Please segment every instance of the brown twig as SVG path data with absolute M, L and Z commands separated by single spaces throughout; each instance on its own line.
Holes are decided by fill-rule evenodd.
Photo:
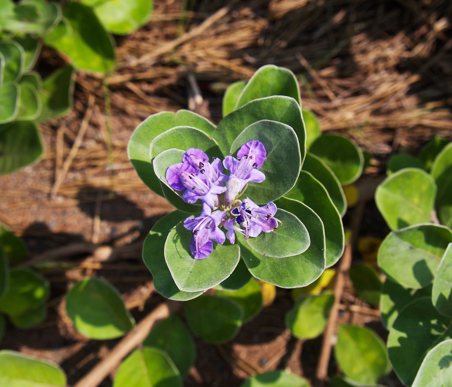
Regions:
M 178 302 L 168 301 L 160 305 L 144 318 L 128 335 L 123 338 L 105 358 L 84 377 L 73 387 L 97 387 L 102 381 L 121 361 L 125 357 L 136 347 L 141 344 L 148 335 L 152 328 L 156 326 L 162 320 L 166 318 L 172 313 L 178 310 L 182 304 Z

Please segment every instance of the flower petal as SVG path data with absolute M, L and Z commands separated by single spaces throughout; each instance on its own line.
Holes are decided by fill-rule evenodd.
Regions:
M 242 158 L 243 156 L 247 156 L 247 158 L 252 158 L 256 164 L 257 169 L 261 167 L 266 158 L 267 154 L 266 150 L 264 146 L 260 141 L 254 140 L 255 141 L 250 141 L 243 145 L 238 152 L 237 155 L 238 158 Z
M 213 241 L 209 240 L 203 245 L 199 247 L 197 251 L 196 247 L 196 243 L 193 237 L 190 244 L 190 248 L 191 252 L 195 259 L 204 259 L 206 258 L 212 253 L 213 249 Z

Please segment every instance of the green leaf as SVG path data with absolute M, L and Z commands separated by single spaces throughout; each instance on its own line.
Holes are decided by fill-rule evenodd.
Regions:
M 244 312 L 243 319 L 243 324 L 249 321 L 257 315 L 260 311 L 262 307 L 262 293 L 261 288 L 257 280 L 253 279 L 240 289 L 236 291 L 216 291 L 216 295 L 221 296 L 235 300 L 242 308 Z
M 0 51 L 0 90 L 3 83 L 3 71 L 5 63 L 5 60 L 3 55 Z M 1 7 L 0 9 L 1 11 Z
M 413 383 L 412 387 L 444 387 L 448 385 L 452 379 L 452 369 L 451 365 L 452 361 L 452 340 L 446 340 L 439 344 L 430 351 L 424 359 Z
M 32 71 L 22 75 L 19 82 L 21 84 L 27 84 L 33 87 L 37 90 L 40 90 L 42 86 L 42 81 L 40 75 L 36 72 Z
M 289 191 L 295 184 L 298 178 L 301 168 L 302 159 L 300 154 L 300 150 L 295 131 L 289 126 L 279 122 L 266 120 L 262 120 L 250 125 L 240 133 L 233 143 L 229 153 L 235 155 L 242 145 L 249 141 L 258 140 L 263 144 L 267 152 L 267 157 L 260 169 L 265 175 L 265 180 L 260 183 L 249 183 L 247 188 L 242 197 L 249 197 L 258 204 L 262 205 L 279 198 Z
M 193 300 L 184 303 L 184 309 L 188 324 L 191 329 L 196 336 L 201 336 L 205 342 L 218 344 L 232 339 L 238 332 L 242 323 L 244 312 L 238 303 L 232 299 L 211 295 L 204 295 Z
M 418 157 L 424 165 L 424 170 L 430 171 L 434 161 L 438 154 L 443 150 L 445 146 L 449 144 L 450 141 L 438 136 L 437 136 L 427 143 L 420 153 Z
M 254 100 L 261 98 L 278 95 L 292 97 L 300 104 L 300 94 L 297 80 L 294 74 L 289 70 L 285 68 L 272 65 L 267 65 L 258 69 L 251 79 L 247 83 L 240 96 L 237 103 L 236 108 L 237 109 Z
M 274 231 L 267 233 L 262 232 L 259 236 L 252 238 L 248 238 L 247 242 L 252 249 L 265 256 L 279 258 L 284 258 L 299 255 L 306 251 L 310 245 L 310 241 L 309 234 L 305 226 L 296 216 L 291 213 L 281 209 L 279 209 L 274 217 L 282 222 L 279 225 Z
M 13 41 L 6 42 L 5 40 L 0 43 L 0 52 L 3 56 L 4 63 L 3 70 L 3 83 L 12 82 L 16 81 L 20 76 L 23 70 L 24 60 L 24 51 L 22 47 L 17 43 Z
M 336 359 L 340 367 L 346 376 L 352 380 L 357 382 L 371 385 L 375 385 L 378 381 L 390 372 L 391 367 L 386 349 L 384 344 L 380 337 L 375 334 L 372 330 L 364 327 L 349 325 L 341 325 L 338 329 L 338 336 L 334 351 Z
M 29 269 L 16 268 L 18 269 L 10 269 L 9 284 L 7 292 L 0 300 L 0 311 L 10 316 L 22 314 L 26 312 L 37 308 L 45 303 L 49 295 L 49 282 L 42 276 Z
M 166 263 L 177 286 L 181 291 L 192 292 L 203 291 L 211 288 L 217 285 L 230 276 L 238 264 L 240 257 L 240 250 L 238 245 L 230 245 L 227 241 L 222 246 L 214 242 L 214 249 L 211 255 L 204 259 L 198 260 L 194 259 L 190 251 L 190 244 L 192 236 L 191 232 L 184 227 L 183 222 L 181 222 L 171 230 L 166 240 L 164 250 Z
M 108 31 L 118 35 L 126 35 L 146 24 L 150 18 L 152 10 L 153 2 L 149 0 L 109 0 L 105 1 L 91 0 L 82 0 L 82 3 L 93 8 L 100 21 Z
M 22 354 L 18 352 L 6 350 L 0 351 L 0 385 L 11 387 L 26 387 L 30 386 L 37 387 L 66 387 L 66 377 L 63 370 L 56 364 L 45 360 Z
M 432 283 L 437 269 L 449 243 L 452 243 L 452 231 L 445 227 L 431 224 L 426 224 L 409 227 L 398 231 L 391 232 L 385 239 L 380 247 L 378 254 L 378 263 L 383 272 L 394 281 L 399 283 L 405 287 L 418 289 L 426 286 Z
M 199 296 L 203 292 L 184 292 L 178 289 L 172 277 L 165 260 L 164 251 L 164 247 L 168 234 L 175 225 L 189 217 L 189 215 L 178 210 L 166 215 L 155 224 L 146 238 L 143 247 L 143 260 L 146 265 L 152 274 L 155 289 L 164 297 L 179 301 L 185 301 Z
M 38 161 L 43 156 L 43 145 L 40 133 L 34 123 L 29 121 L 16 121 L 4 125 L 0 125 L 0 175 L 11 173 L 22 168 Z
M 233 291 L 238 290 L 242 288 L 251 280 L 252 276 L 245 264 L 243 260 L 240 260 L 232 275 L 215 287 L 216 290 Z
M 436 182 L 438 189 L 436 199 L 436 207 L 439 220 L 444 224 L 450 228 L 452 228 L 452 143 L 450 143 L 438 155 L 433 164 L 431 173 Z
M 451 243 L 444 254 L 435 276 L 432 292 L 432 300 L 433 304 L 440 313 L 448 317 L 452 317 L 452 243 Z
M 302 203 L 295 200 L 285 198 L 281 198 L 275 204 L 280 208 L 290 212 L 304 221 L 309 233 L 311 241 L 310 247 L 302 254 L 296 256 L 285 258 L 275 258 L 264 256 L 251 249 L 242 235 L 235 234 L 241 247 L 240 248 L 241 256 L 253 276 L 257 278 L 283 288 L 294 288 L 306 286 L 315 281 L 321 275 L 325 268 L 325 235 L 322 221 L 314 211 Z
M 377 385 L 373 384 L 371 385 L 359 383 L 353 381 L 347 378 L 338 376 L 337 374 L 330 379 L 330 382 L 329 387 L 386 387 L 379 384 Z
M 302 169 L 312 174 L 314 178 L 318 180 L 326 189 L 330 197 L 341 216 L 344 216 L 347 209 L 347 205 L 345 195 L 342 186 L 334 173 L 321 159 L 311 153 L 307 153 Z
M 423 170 L 424 168 L 422 161 L 415 157 L 407 154 L 395 154 L 389 159 L 387 169 L 387 174 L 390 175 L 403 169 L 410 168 L 415 168 Z
M 298 298 L 294 307 L 286 315 L 285 319 L 286 325 L 291 331 L 294 336 L 301 339 L 312 339 L 318 337 L 323 331 L 327 323 L 329 313 L 334 303 L 335 296 L 329 292 L 325 292 L 319 295 L 305 295 Z
M 104 74 L 109 73 L 113 70 L 115 63 L 115 54 L 113 40 L 98 20 L 92 8 L 76 2 L 69 2 L 64 9 L 63 15 L 67 20 L 71 27 L 72 33 L 64 36 L 57 40 L 50 43 L 53 47 L 57 49 L 67 56 L 75 67 L 79 69 Z
M 372 157 L 371 153 L 368 152 L 363 150 L 364 163 L 363 166 L 363 173 L 370 165 Z
M 451 319 L 440 314 L 432 304 L 430 297 L 424 297 L 416 300 L 407 305 L 400 313 L 390 330 L 387 344 L 388 348 L 389 356 L 395 372 L 401 381 L 407 386 L 411 386 L 416 376 L 416 374 L 428 352 L 440 342 L 445 340 L 452 339 L 452 334 Z
M 20 91 L 19 108 L 16 120 L 34 120 L 40 115 L 42 108 L 41 100 L 38 91 L 32 86 L 26 83 L 20 83 Z
M 371 305 L 379 305 L 380 297 L 382 289 L 382 283 L 380 279 L 379 275 L 372 265 L 368 264 L 361 264 L 352 267 L 349 272 L 349 275 L 356 293 L 362 300 Z
M 183 377 L 187 375 L 195 360 L 196 352 L 195 345 L 191 336 L 187 329 L 180 319 L 174 314 L 161 322 L 157 326 L 153 327 L 150 333 L 143 343 L 144 346 L 155 347 L 167 353 Z
M 42 45 L 41 41 L 37 38 L 35 38 L 28 34 L 22 35 L 17 35 L 12 39 L 16 42 L 21 45 L 24 51 L 24 59 L 23 70 L 25 71 L 29 70 L 33 68 L 39 56 L 41 49 Z
M 136 128 L 131 137 L 128 146 L 128 156 L 139 176 L 146 185 L 157 194 L 163 197 L 163 192 L 160 185 L 160 181 L 155 175 L 149 154 L 151 142 L 159 135 L 172 128 L 180 126 L 189 126 L 203 131 L 207 136 L 211 136 L 215 130 L 215 126 L 205 118 L 186 110 L 179 110 L 177 113 L 169 112 L 158 113 L 150 116 Z M 189 138 L 187 138 L 188 144 L 181 150 L 186 150 L 192 147 L 199 147 Z M 170 144 L 168 149 L 176 147 Z
M 320 137 L 312 144 L 309 150 L 313 154 L 317 156 L 327 164 L 335 174 L 342 185 L 350 184 L 359 178 L 363 170 L 364 158 L 361 149 L 352 143 L 349 139 L 337 135 L 327 134 Z
M 410 302 L 421 297 L 431 296 L 432 286 L 428 286 L 420 289 L 413 289 L 405 288 L 401 285 L 387 278 L 383 285 L 380 300 L 380 309 L 382 322 L 385 327 L 389 330 L 398 316 L 401 310 Z
M 306 149 L 309 149 L 312 144 L 315 140 L 321 136 L 321 132 L 319 122 L 317 118 L 313 112 L 302 108 L 303 121 L 304 120 L 306 131 Z
M 243 383 L 240 387 L 310 387 L 309 382 L 305 379 L 295 375 L 288 373 L 285 371 L 278 370 L 276 371 L 272 371 L 256 375 L 252 377 Z
M 18 86 L 15 82 L 11 82 L 3 85 L 0 89 L 0 124 L 7 123 L 13 120 L 17 115 L 19 110 L 19 106 L 20 90 Z
M 174 363 L 166 353 L 158 348 L 145 347 L 141 349 L 137 349 L 128 356 L 120 366 L 115 376 L 113 387 L 148 387 L 152 386 L 159 387 L 182 387 L 182 379 Z
M 23 329 L 28 329 L 41 323 L 44 321 L 47 315 L 47 307 L 44 303 L 36 308 L 29 310 L 22 314 L 9 316 L 10 321 L 17 327 Z
M 76 329 L 83 335 L 90 338 L 100 340 L 117 338 L 122 336 L 134 327 L 135 323 L 133 318 L 127 310 L 119 292 L 111 284 L 104 280 L 99 278 L 87 278 L 76 283 L 67 294 L 66 303 L 66 310 Z
M 65 66 L 58 69 L 45 79 L 40 90 L 40 95 L 42 102 L 42 111 L 38 119 L 38 122 L 42 122 L 63 116 L 71 110 L 73 105 L 73 96 L 75 76 L 75 72 L 73 66 Z
M 213 134 L 214 139 L 215 139 L 224 155 L 228 155 L 230 151 L 232 144 L 244 129 L 256 122 L 262 120 L 270 120 L 280 122 L 293 128 L 297 136 L 300 147 L 301 160 L 303 160 L 305 155 L 305 147 L 306 135 L 300 107 L 294 99 L 282 96 L 273 96 L 253 101 L 226 116 L 220 123 Z
M 237 81 L 232 84 L 226 89 L 224 97 L 223 96 L 222 112 L 223 118 L 229 114 L 234 110 L 241 93 L 245 87 L 246 83 L 245 81 Z
M 7 256 L 4 250 L 3 243 L 2 245 L 2 240 L 0 240 L 0 301 L 2 298 L 6 293 L 8 289 L 9 283 L 9 268 Z
M 51 46 L 56 42 L 64 37 L 68 36 L 72 34 L 72 28 L 70 22 L 65 18 L 63 16 L 56 26 L 52 29 L 43 37 L 44 41 L 46 44 Z
M 293 189 L 284 196 L 297 200 L 305 204 L 315 211 L 322 221 L 325 229 L 326 245 L 326 266 L 329 267 L 335 264 L 343 254 L 345 243 L 345 237 L 341 217 L 324 186 L 309 173 L 301 170 L 300 176 L 297 183 Z
M 377 207 L 392 230 L 396 230 L 421 223 L 429 223 L 431 219 L 433 210 L 436 191 L 436 187 L 435 182 L 429 174 L 419 169 L 411 168 L 407 168 L 395 173 L 386 178 L 381 185 L 377 188 L 375 196 Z
M 0 313 L 0 345 L 2 341 L 6 330 L 6 319 L 4 315 Z

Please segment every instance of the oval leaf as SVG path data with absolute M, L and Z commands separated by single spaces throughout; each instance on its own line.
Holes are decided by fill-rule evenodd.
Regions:
M 38 91 L 32 86 L 26 83 L 22 83 L 18 86 L 20 87 L 20 91 L 19 108 L 16 119 L 19 120 L 34 120 L 40 115 L 42 107 L 41 100 Z
M 382 378 L 389 373 L 391 368 L 385 346 L 382 340 L 371 330 L 364 327 L 349 325 L 343 325 L 338 327 L 338 335 L 337 342 L 334 349 L 337 362 L 346 376 L 352 380 L 365 384 L 374 385 Z
M 196 336 L 201 336 L 205 342 L 218 344 L 230 340 L 237 334 L 242 322 L 244 314 L 243 310 L 237 302 L 231 299 L 212 295 L 204 295 L 196 299 L 184 303 L 184 309 L 188 324 L 191 329 Z
M 260 169 L 265 175 L 265 180 L 260 183 L 249 183 L 244 195 L 249 197 L 258 204 L 262 205 L 279 198 L 289 191 L 295 184 L 298 178 L 301 168 L 301 160 L 300 150 L 295 131 L 287 125 L 278 122 L 266 120 L 262 120 L 255 123 L 243 130 L 233 143 L 229 153 L 235 155 L 242 145 L 249 141 L 258 140 L 263 144 L 267 152 L 267 157 Z
M 27 84 L 33 87 L 37 90 L 40 90 L 42 86 L 42 81 L 40 75 L 36 72 L 33 71 L 22 75 L 19 82 L 21 84 Z
M 275 258 L 264 256 L 251 249 L 242 235 L 237 234 L 241 256 L 253 276 L 264 281 L 283 288 L 294 288 L 306 286 L 315 281 L 322 273 L 325 268 L 325 235 L 322 221 L 315 212 L 301 202 L 294 200 L 285 198 L 281 198 L 275 204 L 280 208 L 289 211 L 304 221 L 308 230 L 311 242 L 310 247 L 302 254 L 296 256 L 284 258 Z
M 215 287 L 216 290 L 233 291 L 238 290 L 245 286 L 251 279 L 252 277 L 243 260 L 240 260 L 236 268 L 229 278 L 228 278 Z
M 286 325 L 291 331 L 294 336 L 301 339 L 312 339 L 318 337 L 323 331 L 327 323 L 329 313 L 334 303 L 335 296 L 330 292 L 326 292 L 319 295 L 308 295 L 302 296 L 297 299 L 296 304 L 286 315 L 285 319 Z
M 45 304 L 43 304 L 36 308 L 31 310 L 29 310 L 22 314 L 18 315 L 9 316 L 10 321 L 17 327 L 23 329 L 28 329 L 33 327 L 43 322 L 47 315 L 47 308 Z
M 20 91 L 19 87 L 15 82 L 11 82 L 4 85 L 0 88 L 0 124 L 6 123 L 11 121 L 17 116 L 19 109 L 19 103 Z
M 434 161 L 437 155 L 451 142 L 441 137 L 437 136 L 427 143 L 420 153 L 418 157 L 423 164 L 425 170 L 430 171 Z
M 4 62 L 3 67 L 3 83 L 12 82 L 18 80 L 23 69 L 24 57 L 24 51 L 21 45 L 13 41 L 6 42 L 2 41 L 0 44 L 0 53 Z
M 378 272 L 374 269 L 372 265 L 366 264 L 361 264 L 352 267 L 349 272 L 349 275 L 353 285 L 355 291 L 359 298 L 371 305 L 377 305 L 379 304 L 382 287 L 382 283 L 379 276 Z
M 409 227 L 398 231 L 394 231 L 389 234 L 383 242 L 378 253 L 378 263 L 383 272 L 394 281 L 400 283 L 403 287 L 419 289 L 426 286 L 433 282 L 434 277 L 441 260 L 449 243 L 452 243 L 452 231 L 445 227 L 431 224 L 426 224 Z
M 39 38 L 35 38 L 28 34 L 18 35 L 14 36 L 14 41 L 21 45 L 24 50 L 24 71 L 30 70 L 35 64 L 39 56 L 41 49 L 42 44 Z
M 432 304 L 430 297 L 424 297 L 416 300 L 407 305 L 400 313 L 389 332 L 388 342 L 387 343 L 389 356 L 395 372 L 401 381 L 407 386 L 411 386 L 422 363 L 428 352 L 440 341 L 452 339 L 452 330 L 450 318 L 442 315 L 438 312 Z
M 89 338 L 101 340 L 120 337 L 135 326 L 133 318 L 125 307 L 124 303 L 119 292 L 110 284 L 106 281 L 99 278 L 87 278 L 76 283 L 69 292 L 66 299 L 66 310 L 75 327 L 80 333 Z
M 246 81 L 237 81 L 227 87 L 223 98 L 222 109 L 223 118 L 224 117 L 234 111 L 238 100 L 242 92 L 246 85 Z
M 0 351 L 0 385 L 11 387 L 22 387 L 26 386 L 43 387 L 66 387 L 66 377 L 62 369 L 56 364 L 44 360 L 29 356 L 17 352 L 6 350 Z
M 240 387 L 310 387 L 309 382 L 305 379 L 295 375 L 287 373 L 288 372 L 279 370 L 275 371 L 272 371 L 256 375 L 252 377 L 243 383 Z
M 113 387 L 128 387 L 132 386 L 143 387 L 153 386 L 164 387 L 182 387 L 182 379 L 176 367 L 173 362 L 167 354 L 158 348 L 145 347 L 141 349 L 136 349 L 131 355 L 130 354 L 120 366 L 115 376 Z
M 452 317 L 452 243 L 451 243 L 444 254 L 436 274 L 433 285 L 432 294 L 432 300 L 434 305 L 439 312 L 445 316 Z
M 230 276 L 236 267 L 240 259 L 240 248 L 236 245 L 229 245 L 226 241 L 224 245 L 214 244 L 213 253 L 206 258 L 201 260 L 195 260 L 190 251 L 190 244 L 192 236 L 191 232 L 184 227 L 183 222 L 181 222 L 171 230 L 167 237 L 164 249 L 166 263 L 177 286 L 181 290 L 188 292 L 204 291 L 217 285 Z
M 438 189 L 436 199 L 436 207 L 439 220 L 444 224 L 450 228 L 452 228 L 452 143 L 444 148 L 437 157 L 434 162 L 431 173 L 436 182 Z
M 387 174 L 390 175 L 403 169 L 410 168 L 417 168 L 423 170 L 423 162 L 413 156 L 406 154 L 396 154 L 391 157 L 388 162 L 387 170 Z
M 414 381 L 412 387 L 443 387 L 448 385 L 452 379 L 452 340 L 446 340 L 435 347 L 429 352 L 423 361 Z
M 155 224 L 146 238 L 144 242 L 142 254 L 144 262 L 152 274 L 155 289 L 164 297 L 179 301 L 186 301 L 198 297 L 203 292 L 184 292 L 178 289 L 172 277 L 165 260 L 164 248 L 167 237 L 172 228 L 190 216 L 179 211 L 175 211 L 166 215 Z
M 306 131 L 306 149 L 308 150 L 314 141 L 321 136 L 321 132 L 319 122 L 317 118 L 313 112 L 302 108 L 303 121 L 304 120 Z
M 433 210 L 436 191 L 436 187 L 435 182 L 429 174 L 419 169 L 411 168 L 407 168 L 395 173 L 390 176 L 377 188 L 375 196 L 376 203 L 379 210 L 392 230 L 396 230 L 417 224 L 430 222 Z

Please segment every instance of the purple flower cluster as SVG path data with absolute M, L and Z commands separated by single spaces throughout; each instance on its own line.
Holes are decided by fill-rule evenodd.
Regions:
M 195 148 L 189 149 L 183 156 L 182 162 L 171 166 L 167 169 L 166 178 L 169 185 L 176 191 L 184 191 L 182 197 L 185 202 L 192 204 L 200 200 L 203 206 L 200 216 L 187 218 L 184 223 L 185 228 L 192 231 L 191 252 L 195 259 L 204 259 L 213 252 L 213 241 L 222 245 L 227 237 L 231 243 L 235 243 L 235 232 L 241 233 L 245 238 L 258 236 L 262 232 L 268 233 L 274 230 L 280 221 L 273 217 L 278 209 L 272 201 L 261 208 L 247 197 L 243 202 L 237 199 L 244 190 L 249 182 L 259 183 L 265 180 L 265 174 L 257 169 L 263 165 L 266 158 L 266 149 L 262 143 L 256 140 L 248 142 L 241 147 L 237 154 L 237 158 L 226 156 L 222 164 L 220 159 L 216 158 L 210 163 L 209 158 L 202 150 Z M 223 173 L 223 167 L 229 172 L 228 176 Z M 226 234 L 222 231 L 220 227 L 226 228 Z

